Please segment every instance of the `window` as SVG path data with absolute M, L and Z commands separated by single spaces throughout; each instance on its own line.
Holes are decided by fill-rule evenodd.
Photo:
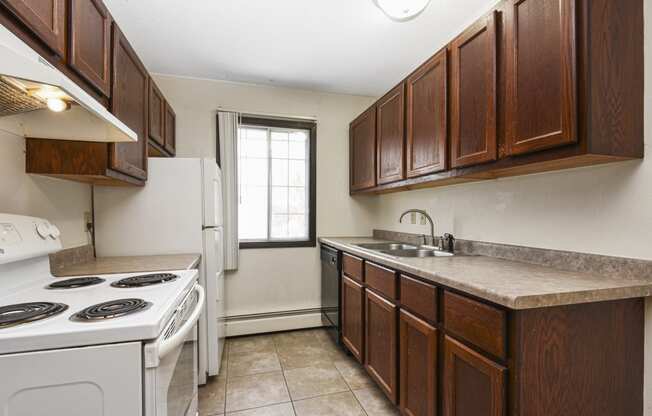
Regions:
M 315 154 L 316 124 L 311 122 L 243 117 L 238 131 L 238 185 L 239 189 L 238 234 L 241 248 L 294 247 L 315 247 Z

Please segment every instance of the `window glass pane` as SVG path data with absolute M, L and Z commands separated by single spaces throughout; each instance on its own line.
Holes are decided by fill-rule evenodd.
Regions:
M 288 187 L 276 187 L 275 185 L 272 189 L 272 214 L 288 214 Z
M 288 186 L 288 159 L 272 159 L 272 186 Z
M 263 240 L 267 239 L 267 208 L 268 202 L 267 191 L 267 187 L 255 186 L 243 186 L 240 186 L 240 200 L 238 218 L 238 231 L 240 240 Z
M 289 160 L 289 186 L 306 186 L 306 162 L 302 160 Z
M 267 140 L 267 131 L 264 129 L 259 129 L 245 128 L 240 131 L 241 135 L 240 140 L 240 157 L 251 158 L 267 158 L 268 151 Z
M 293 214 L 305 214 L 306 208 L 306 189 L 302 187 L 298 188 L 289 188 L 289 209 L 288 213 Z
M 289 157 L 293 159 L 306 159 L 307 157 L 306 153 L 308 140 L 308 133 L 305 131 L 298 131 L 290 133 L 289 141 Z
M 240 174 L 239 180 L 241 185 L 248 185 L 267 186 L 268 182 L 268 159 L 241 159 L 239 168 Z
M 308 239 L 308 228 L 306 222 L 306 215 L 289 215 L 288 228 L 288 232 L 291 237 L 295 239 Z
M 289 235 L 288 234 L 288 215 L 273 215 L 272 218 L 271 237 L 274 239 L 287 239 Z
M 283 132 L 271 131 L 271 138 L 272 158 L 288 158 L 288 132 Z

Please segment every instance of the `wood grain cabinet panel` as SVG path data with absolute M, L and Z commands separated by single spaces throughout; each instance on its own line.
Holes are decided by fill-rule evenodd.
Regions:
M 165 150 L 172 156 L 174 156 L 176 152 L 176 114 L 170 105 L 166 100 L 165 111 L 164 126 L 165 146 Z
M 61 57 L 65 57 L 66 47 L 66 0 L 0 0 L 0 4 L 4 6 L 26 26 L 31 30 L 34 35 L 50 49 Z
M 438 404 L 437 383 L 437 345 L 438 333 L 437 329 L 420 319 L 401 309 L 399 322 L 400 356 L 399 364 L 400 380 L 400 409 L 402 414 L 406 416 L 436 416 Z
M 138 135 L 138 143 L 116 143 L 110 145 L 110 168 L 127 175 L 143 180 L 147 179 L 147 146 L 148 102 L 149 88 L 147 71 L 128 41 L 115 23 L 113 29 L 113 86 L 111 100 L 111 111 Z
M 343 253 L 342 258 L 342 270 L 344 274 L 360 283 L 364 282 L 364 261 L 360 258 L 351 255 L 347 253 Z
M 376 184 L 376 107 L 373 106 L 362 114 L 350 124 L 350 192 L 373 188 Z
M 429 322 L 433 323 L 437 323 L 437 313 L 438 307 L 437 292 L 437 288 L 434 286 L 403 275 L 400 275 L 400 290 L 401 306 L 424 318 Z
M 106 97 L 110 95 L 111 70 L 110 59 L 111 17 L 107 9 L 101 0 L 70 0 L 70 53 L 68 57 L 68 65 L 83 78 Z
M 407 104 L 406 119 L 406 177 L 411 178 L 447 169 L 447 102 L 447 52 L 445 48 L 434 56 L 408 77 L 406 84 L 406 98 Z
M 505 15 L 506 52 L 506 145 L 508 154 L 521 154 L 577 142 L 576 26 L 576 0 L 508 0 Z
M 392 403 L 398 404 L 397 355 L 398 351 L 397 340 L 397 308 L 395 304 L 384 299 L 370 290 L 365 290 L 365 356 L 364 364 L 367 371 Z
M 341 301 L 341 310 L 342 340 L 344 344 L 358 361 L 362 363 L 364 359 L 364 328 L 365 324 L 364 319 L 364 296 L 365 291 L 362 285 L 345 276 L 342 276 Z
M 379 100 L 377 106 L 377 184 L 385 184 L 404 179 L 405 175 L 404 155 L 405 141 L 405 131 L 404 127 L 405 111 L 405 85 L 402 83 Z
M 488 359 L 449 337 L 444 336 L 444 348 L 443 407 L 444 416 L 504 416 L 506 407 L 505 400 L 505 375 L 506 369 L 500 365 Z
M 374 289 L 378 292 L 391 299 L 398 299 L 397 275 L 396 272 L 390 269 L 366 261 L 365 264 L 365 282 L 368 287 Z
M 497 160 L 497 120 L 496 113 L 497 91 L 497 74 L 496 70 L 497 54 L 497 44 L 496 27 L 497 13 L 493 12 L 473 25 L 452 42 L 451 47 L 452 65 L 451 118 L 451 162 L 453 167 L 461 167 Z
M 148 110 L 148 135 L 149 139 L 161 147 L 165 147 L 165 132 L 166 102 L 164 97 L 154 81 L 150 77 L 149 81 Z

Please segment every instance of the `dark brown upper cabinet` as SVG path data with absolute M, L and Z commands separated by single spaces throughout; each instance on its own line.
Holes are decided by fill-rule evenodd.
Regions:
M 64 57 L 66 50 L 66 0 L 0 0 L 0 3 L 3 5 L 37 36 L 39 40 L 60 57 Z
M 111 16 L 101 0 L 70 0 L 70 52 L 68 56 L 68 65 L 83 78 L 106 97 L 110 95 L 111 76 L 110 65 Z
M 455 39 L 451 45 L 452 67 L 451 116 L 451 163 L 453 167 L 461 167 L 493 161 L 497 156 L 497 120 L 496 113 L 497 91 L 497 78 L 496 65 L 497 59 L 496 12 L 492 12 L 489 16 L 481 19 Z
M 148 110 L 149 114 L 148 119 L 148 135 L 149 139 L 161 147 L 165 147 L 165 128 L 166 106 L 165 98 L 151 77 L 149 80 L 149 97 Z
M 379 100 L 376 106 L 377 110 L 377 163 L 377 184 L 384 184 L 389 183 L 399 180 L 404 179 L 405 175 L 404 153 L 405 141 L 405 131 L 404 127 L 405 113 L 405 85 L 402 83 Z
M 350 124 L 350 192 L 373 188 L 376 184 L 376 107 L 372 106 Z
M 406 84 L 407 96 L 406 147 L 407 158 L 406 177 L 411 178 L 441 171 L 447 169 L 447 52 L 445 48 L 430 59 L 408 77 Z
M 400 356 L 399 364 L 400 372 L 400 406 L 401 414 L 408 416 L 436 416 L 438 405 L 437 382 L 437 351 L 438 333 L 437 329 L 426 322 L 401 309 L 399 322 Z
M 506 369 L 449 337 L 445 335 L 444 343 L 443 412 L 444 416 L 504 416 L 506 408 L 505 397 Z
M 144 66 L 117 25 L 113 24 L 113 86 L 111 100 L 111 111 L 138 135 L 138 143 L 116 143 L 110 145 L 110 168 L 124 174 L 143 180 L 147 179 L 147 151 L 148 97 L 149 93 L 148 74 Z
M 367 289 L 365 299 L 365 357 L 364 364 L 367 371 L 392 403 L 398 404 L 398 386 L 397 361 L 398 357 L 397 326 L 397 306 L 393 303 L 376 294 L 371 290 Z
M 165 150 L 172 156 L 174 156 L 176 152 L 176 115 L 174 111 L 166 100 L 165 111 L 164 125 L 165 145 Z
M 516 155 L 577 142 L 576 19 L 576 0 L 508 0 L 505 11 L 506 59 L 506 154 Z

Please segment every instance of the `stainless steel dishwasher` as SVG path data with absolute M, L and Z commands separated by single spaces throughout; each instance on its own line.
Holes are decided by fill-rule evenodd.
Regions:
M 327 328 L 329 333 L 338 344 L 340 341 L 340 283 L 341 277 L 340 259 L 338 251 L 330 247 L 321 245 L 321 288 L 322 310 L 321 314 L 324 327 Z

